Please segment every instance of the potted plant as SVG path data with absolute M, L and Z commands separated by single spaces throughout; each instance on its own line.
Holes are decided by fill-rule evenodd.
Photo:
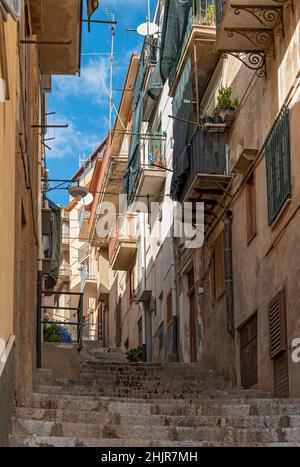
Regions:
M 222 119 L 224 119 L 229 115 L 233 114 L 238 106 L 238 99 L 233 99 L 232 96 L 232 88 L 229 86 L 221 86 L 218 92 L 217 103 L 218 101 L 215 113 L 222 117 Z
M 208 111 L 204 111 L 203 113 L 202 111 L 201 118 L 201 124 L 203 125 L 209 123 L 213 123 L 213 118 L 206 112 Z
M 136 347 L 138 348 L 131 349 L 131 350 L 127 352 L 127 359 L 131 362 L 137 362 L 142 361 L 143 355 L 143 351 L 142 347 Z
M 215 26 L 216 22 L 216 12 L 215 5 L 211 4 L 213 5 L 209 5 L 207 8 L 205 20 L 206 24 L 207 24 L 210 26 Z

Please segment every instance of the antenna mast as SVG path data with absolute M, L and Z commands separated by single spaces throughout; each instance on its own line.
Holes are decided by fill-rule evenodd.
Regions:
M 112 121 L 114 108 L 113 97 L 113 76 L 114 56 L 114 52 L 115 30 L 115 15 L 113 14 L 112 13 L 110 9 L 108 9 L 108 15 L 112 23 L 111 24 L 112 37 L 111 42 L 110 63 L 110 86 L 109 95 L 110 101 L 109 122 L 109 130 L 111 133 L 112 127 Z

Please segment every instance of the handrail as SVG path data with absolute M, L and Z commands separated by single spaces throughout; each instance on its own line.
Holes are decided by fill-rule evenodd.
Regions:
M 16 337 L 13 335 L 12 335 L 9 340 L 8 343 L 4 349 L 4 350 L 0 355 L 0 379 L 3 373 L 7 362 L 13 347 L 14 347 L 16 341 Z
M 37 360 L 37 368 L 42 368 L 42 329 L 44 324 L 49 325 L 54 324 L 67 326 L 73 326 L 77 328 L 77 339 L 78 349 L 80 352 L 83 348 L 82 338 L 83 336 L 83 293 L 75 292 L 58 292 L 43 290 L 41 286 L 41 282 L 39 282 L 40 286 L 38 288 L 37 315 L 37 333 L 36 338 Z M 74 306 L 66 307 L 62 306 L 42 305 L 42 299 L 43 295 L 49 295 L 47 294 L 56 295 L 67 295 L 79 297 L 78 307 Z M 44 310 L 56 310 L 77 311 L 77 321 L 71 321 L 67 322 L 63 321 L 56 321 L 49 319 L 47 320 L 43 319 L 42 312 Z

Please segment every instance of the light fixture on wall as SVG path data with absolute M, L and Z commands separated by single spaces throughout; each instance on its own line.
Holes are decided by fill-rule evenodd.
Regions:
M 74 185 L 76 186 L 70 186 L 68 189 L 68 191 L 69 195 L 76 199 L 79 202 L 88 195 L 88 189 L 85 187 L 78 185 Z

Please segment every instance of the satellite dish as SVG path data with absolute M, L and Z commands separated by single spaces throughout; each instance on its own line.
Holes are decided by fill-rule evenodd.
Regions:
M 152 36 L 159 32 L 159 27 L 157 24 L 147 21 L 147 22 L 140 25 L 137 29 L 138 34 L 145 37 L 148 36 Z
M 79 204 L 86 207 L 91 205 L 94 199 L 94 196 L 90 193 L 89 193 L 84 197 L 82 198 Z
M 68 193 L 69 191 L 70 196 L 74 197 L 79 202 L 88 195 L 88 189 L 84 187 L 80 186 L 72 186 L 68 188 Z

